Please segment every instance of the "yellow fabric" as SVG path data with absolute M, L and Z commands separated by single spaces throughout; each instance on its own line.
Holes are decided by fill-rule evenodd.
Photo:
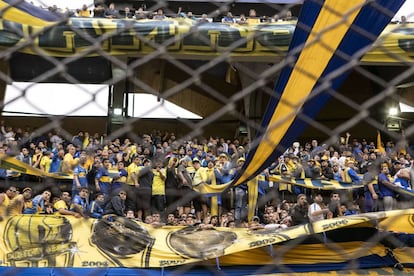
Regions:
M 378 130 L 377 135 L 377 149 L 379 152 L 384 154 L 385 153 L 385 149 L 382 144 L 382 141 L 380 132 Z
M 345 242 L 330 244 L 299 244 L 294 246 L 290 245 L 286 246 L 280 245 L 273 245 L 273 252 L 284 252 L 277 258 L 281 263 L 286 265 L 315 264 L 322 261 L 324 263 L 338 263 L 343 262 L 366 255 L 376 254 L 383 257 L 386 253 L 383 246 L 375 243 L 356 242 Z M 263 250 L 263 248 L 260 248 L 238 252 L 239 253 L 224 256 L 219 258 L 220 265 L 225 266 L 237 265 L 241 264 L 248 265 L 274 265 L 275 260 L 268 250 Z M 337 254 L 339 249 L 342 254 Z M 361 248 L 366 248 L 366 250 L 361 250 Z
M 250 222 L 256 214 L 255 214 L 257 202 L 258 194 L 258 178 L 255 178 L 247 182 L 248 190 L 248 221 Z
M 202 183 L 207 181 L 207 172 L 206 168 L 202 167 L 200 167 L 195 173 L 193 180 L 193 187 L 198 185 Z
M 78 17 L 90 17 L 91 15 L 89 10 L 80 10 L 78 13 Z
M 18 195 L 17 195 L 12 199 L 9 202 L 8 207 L 7 205 L 7 210 L 6 212 L 8 216 L 18 215 L 22 213 L 22 209 L 23 205 L 22 202 L 24 201 L 23 196 L 24 195 L 20 194 Z
M 128 174 L 126 183 L 130 185 L 134 185 L 134 182 L 132 176 L 134 173 L 137 177 L 140 170 L 140 166 L 136 165 L 135 163 L 131 163 L 127 168 L 127 172 Z
M 70 153 L 66 153 L 62 161 L 62 172 L 66 172 L 64 173 L 71 172 L 73 169 L 73 167 L 75 163 L 75 159 L 73 157 Z
M 83 142 L 83 149 L 85 149 L 89 144 L 89 138 L 90 138 L 89 134 L 85 133 L 84 139 Z
M 44 172 L 49 173 L 50 169 L 50 167 L 52 160 L 48 157 L 50 156 L 43 156 L 40 162 L 40 165 L 44 168 Z
M 218 213 L 218 200 L 217 195 L 212 195 L 210 201 L 210 212 L 212 216 L 216 215 L 220 215 Z M 207 172 L 207 177 L 211 186 L 217 186 L 216 183 L 216 179 L 214 171 L 214 168 L 210 169 L 211 168 L 208 168 L 206 174 Z
M 57 210 L 62 209 L 68 210 L 67 204 L 66 204 L 64 200 L 58 200 L 58 201 L 54 203 L 53 207 Z
M 1 216 L 5 216 L 6 214 L 7 207 L 9 206 L 10 202 L 10 198 L 8 197 L 6 193 L 4 193 L 4 199 L 2 203 L 0 205 L 0 214 Z
M 229 228 L 199 229 L 195 231 L 188 229 L 183 232 L 183 227 L 173 226 L 155 228 L 150 225 L 112 215 L 111 220 L 79 219 L 72 216 L 50 215 L 18 215 L 5 218 L 0 224 L 0 257 L 3 266 L 26 267 L 88 267 L 92 268 L 107 267 L 130 267 L 155 268 L 196 263 L 209 259 L 213 261 L 218 257 L 221 265 L 252 264 L 258 265 L 274 263 L 276 258 L 270 255 L 269 246 L 273 245 L 273 251 L 278 254 L 276 260 L 282 264 L 340 263 L 344 261 L 351 261 L 358 257 L 374 255 L 383 256 L 386 252 L 380 243 L 344 242 L 328 245 L 323 243 L 302 245 L 297 243 L 277 245 L 284 242 L 298 238 L 302 239 L 312 233 L 320 233 L 343 228 L 356 228 L 363 227 L 376 228 L 379 221 L 378 229 L 385 229 L 393 221 L 403 224 L 393 226 L 408 230 L 407 233 L 414 233 L 414 227 L 411 221 L 414 209 L 374 213 L 346 217 L 335 218 L 316 222 L 311 225 L 300 225 L 276 232 L 265 230 L 250 231 L 244 228 Z M 119 246 L 119 242 L 131 249 L 127 256 L 116 250 L 109 251 L 111 247 Z M 404 260 L 413 263 L 412 250 L 408 250 Z M 53 257 L 54 263 L 47 263 Z M 173 236 L 180 238 L 174 242 Z M 219 240 L 220 248 L 216 247 Z M 45 249 L 48 255 L 44 255 Z
M 258 18 L 247 18 L 247 23 L 250 24 L 258 24 L 260 23 L 260 19 Z
M 91 167 L 92 168 L 94 161 L 94 157 L 92 156 L 88 156 L 84 165 L 84 166 L 88 172 L 89 170 L 90 172 Z
M 16 8 L 12 7 L 8 4 L 6 2 L 0 1 L 0 9 L 2 12 L 2 19 L 8 20 L 21 23 L 26 24 L 29 26 L 41 26 L 43 27 L 51 25 L 56 24 L 55 22 L 48 22 L 24 12 Z
M 350 168 L 348 167 L 346 167 L 344 171 L 344 182 L 352 182 L 352 180 L 349 174 L 349 172 Z
M 299 56 L 285 89 L 269 123 L 262 141 L 257 148 L 256 152 L 246 169 L 235 185 L 245 182 L 248 178 L 256 172 L 267 158 L 274 152 L 274 149 L 279 143 L 294 120 L 298 111 L 302 106 L 329 62 L 339 44 L 350 26 L 359 12 L 365 0 L 342 1 L 332 0 L 326 0 L 324 5 L 314 25 L 313 30 Z M 312 68 L 312 74 L 309 74 L 308 68 Z M 342 14 L 348 14 L 344 18 Z

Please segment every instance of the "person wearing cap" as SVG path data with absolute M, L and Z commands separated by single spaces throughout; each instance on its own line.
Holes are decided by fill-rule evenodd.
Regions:
M 24 197 L 23 209 L 22 213 L 25 214 L 31 214 L 33 209 L 33 192 L 32 188 L 28 187 L 27 187 L 22 190 L 23 199 Z
M 201 160 L 201 166 L 207 168 L 210 161 L 214 162 L 215 160 L 213 153 L 210 151 L 208 151 L 205 156 L 203 160 Z
M 355 165 L 355 161 L 351 158 L 347 158 L 345 162 L 344 177 L 345 182 L 348 182 L 357 183 L 361 182 L 361 179 L 357 173 L 357 168 Z
M 237 156 L 238 158 L 242 157 L 246 158 L 246 151 L 244 147 L 242 146 L 238 146 L 237 149 Z
M 263 229 L 264 227 L 264 226 L 261 222 L 259 216 L 253 216 L 253 217 L 250 223 L 249 224 L 249 230 L 256 230 Z
M 334 174 L 333 170 L 328 161 L 328 157 L 327 156 L 323 156 L 321 159 L 321 179 L 326 180 L 330 180 L 334 179 Z
M 229 156 L 225 153 L 220 153 L 217 158 L 216 162 L 215 163 L 216 168 L 220 170 L 221 170 L 221 169 L 226 162 L 228 162 L 229 158 Z
M 348 157 L 345 161 L 344 177 L 344 181 L 348 183 L 359 184 L 363 183 L 361 178 L 358 174 L 357 172 L 358 168 L 356 167 L 354 159 Z M 363 188 L 356 188 L 349 193 L 342 193 L 342 195 L 343 199 L 349 201 L 347 202 L 352 202 L 354 198 L 355 199 L 361 199 L 363 196 L 363 192 L 364 194 Z
M 326 207 L 323 201 L 323 197 L 321 193 L 322 192 L 315 192 L 313 197 L 313 201 L 314 201 L 308 208 L 308 213 L 309 221 L 312 222 L 323 220 L 324 220 L 329 212 L 329 208 Z
M 241 157 L 237 159 L 237 163 L 238 167 L 240 164 L 244 164 L 245 160 L 246 161 L 244 157 Z
M 395 176 L 402 168 L 401 162 L 398 160 L 394 160 L 391 167 L 389 167 L 390 174 L 393 176 Z
M 304 168 L 305 173 L 305 177 L 308 178 L 315 179 L 319 179 L 321 174 L 321 170 L 320 165 L 319 166 L 315 160 L 316 159 L 310 158 L 312 159 L 307 160 L 307 163 Z

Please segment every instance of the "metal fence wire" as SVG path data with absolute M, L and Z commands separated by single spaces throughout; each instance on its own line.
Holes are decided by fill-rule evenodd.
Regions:
M 178 275 L 239 275 L 283 273 L 410 273 L 412 243 L 412 140 L 414 133 L 412 110 L 414 103 L 412 91 L 413 24 L 409 22 L 411 13 L 397 18 L 396 13 L 404 1 L 268 1 L 257 2 L 241 1 L 185 2 L 169 1 L 99 2 L 77 9 L 67 9 L 61 1 L 50 7 L 43 3 L 3 0 L 1 4 L 0 46 L 2 102 L 1 170 L 2 272 L 11 275 L 48 273 L 52 275 L 75 275 L 77 267 L 89 275 L 169 274 Z M 193 114 L 177 112 L 170 102 Z M 161 107 L 168 118 L 158 115 Z M 143 96 L 156 96 L 147 102 Z M 103 201 L 95 200 L 101 192 Z

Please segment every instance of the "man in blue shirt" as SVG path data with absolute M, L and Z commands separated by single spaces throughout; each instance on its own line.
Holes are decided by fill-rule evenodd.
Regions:
M 87 211 L 88 213 L 89 201 L 89 191 L 87 187 L 82 187 L 79 192 L 79 194 L 75 195 L 72 200 L 72 203 L 71 210 L 75 212 L 80 213 L 83 217 L 87 217 L 88 216 Z
M 110 160 L 106 158 L 104 158 L 102 164 L 103 162 L 103 166 L 99 168 L 99 169 L 96 174 L 95 179 L 95 187 L 98 192 L 102 192 L 104 195 L 106 200 L 110 194 L 111 190 L 111 184 L 112 180 L 110 176 L 108 171 L 111 165 Z
M 92 201 L 89 207 L 89 216 L 93 218 L 99 219 L 102 218 L 103 214 L 104 214 L 104 210 L 103 208 L 105 199 L 103 194 L 99 192 L 99 193 L 96 194 L 95 199 L 96 200 Z
M 79 194 L 80 189 L 84 187 L 88 187 L 87 172 L 86 168 L 85 167 L 86 159 L 86 155 L 82 154 L 79 159 L 79 162 L 75 167 L 73 171 L 73 182 L 72 193 L 72 197 L 74 197 Z

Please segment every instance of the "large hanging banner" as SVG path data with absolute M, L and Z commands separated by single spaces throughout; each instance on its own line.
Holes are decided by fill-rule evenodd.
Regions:
M 231 24 L 225 24 L 216 22 L 200 24 L 193 20 L 180 18 L 171 18 L 164 20 L 146 20 L 91 18 L 66 18 L 62 15 L 43 10 L 24 1 L 2 0 L 0 4 L 2 15 L 0 27 L 0 47 L 7 49 L 14 46 L 19 52 L 36 55 L 43 54 L 56 57 L 67 57 L 76 55 L 85 56 L 101 56 L 101 50 L 113 56 L 144 56 L 157 50 L 157 45 L 161 44 L 166 45 L 166 49 L 171 57 L 184 55 L 203 59 L 219 56 L 226 51 L 233 58 L 256 61 L 260 58 L 265 62 L 272 60 L 279 60 L 285 56 L 296 28 L 296 21 L 285 21 L 247 25 Z M 384 30 L 379 44 L 366 54 L 362 61 L 377 63 L 382 62 L 390 63 L 413 62 L 411 30 L 413 25 L 398 25 L 392 24 Z M 342 20 L 344 12 L 348 14 L 349 18 L 348 22 L 343 21 L 343 25 L 350 23 L 356 14 L 363 6 L 365 1 L 352 0 L 346 5 L 335 5 L 329 2 L 344 2 L 342 1 L 324 1 L 328 16 L 338 14 L 332 21 L 326 23 L 333 25 L 339 23 L 334 21 L 338 19 Z M 387 6 L 379 1 L 375 1 L 384 8 L 379 9 L 372 5 L 376 10 L 377 16 L 382 13 L 392 15 L 396 6 L 402 1 L 387 1 L 395 3 Z M 99 51 L 89 49 L 98 40 L 102 41 Z M 304 13 L 310 15 L 320 12 L 314 8 Z M 377 25 L 379 21 L 373 21 L 367 16 L 366 21 L 373 25 Z M 36 37 L 36 39 L 27 41 L 27 37 Z M 332 32 L 337 32 L 337 26 Z M 338 37 L 343 34 L 338 32 Z
M 331 97 L 328 92 L 336 91 L 345 79 L 353 67 L 373 45 L 378 36 L 382 33 L 393 17 L 405 1 L 401 0 L 376 0 L 372 1 L 358 0 L 339 1 L 335 0 L 315 1 L 304 1 L 298 21 L 298 25 L 294 32 L 284 66 L 280 74 L 255 139 L 254 139 L 242 172 L 234 182 L 235 186 L 247 181 L 262 172 L 281 156 L 303 132 L 308 125 L 309 120 L 314 120 L 318 113 Z
M 372 213 L 367 214 L 341 217 L 283 229 L 266 229 L 253 231 L 243 228 L 204 228 L 197 226 L 180 227 L 174 226 L 165 226 L 157 228 L 123 217 L 109 216 L 100 220 L 88 219 L 78 219 L 71 216 L 39 215 L 22 215 L 7 218 L 0 223 L 0 258 L 2 266 L 33 267 L 121 267 L 152 268 L 174 266 L 210 260 L 214 261 L 219 257 L 223 257 L 223 263 L 232 263 L 232 254 L 243 254 L 245 259 L 250 259 L 245 265 L 263 263 L 256 254 L 254 249 L 266 247 L 286 242 L 291 240 L 338 230 L 356 228 L 360 233 L 364 229 L 371 229 L 370 235 L 377 230 L 377 224 L 386 231 L 399 230 L 403 229 L 410 233 L 414 233 L 413 221 L 414 209 L 397 211 Z M 292 259 L 286 258 L 285 263 L 292 263 Z M 347 237 L 349 242 L 356 241 L 351 237 Z M 368 251 L 363 254 L 371 254 L 374 252 Z M 271 262 L 271 257 L 266 260 Z M 398 225 L 394 224 L 397 219 Z M 343 255 L 341 261 L 345 260 Z

